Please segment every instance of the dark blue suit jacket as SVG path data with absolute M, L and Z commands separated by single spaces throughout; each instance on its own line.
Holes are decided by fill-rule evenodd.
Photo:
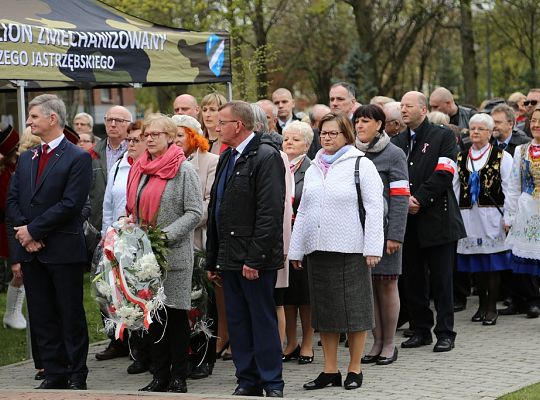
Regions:
M 36 177 L 42 148 L 37 147 L 24 152 L 19 158 L 16 170 L 11 179 L 7 203 L 6 215 L 12 226 L 28 225 L 29 232 L 34 240 L 42 240 L 46 246 L 37 253 L 29 253 L 17 243 L 12 262 L 31 262 L 36 256 L 41 263 L 60 264 L 83 263 L 87 261 L 87 254 L 82 226 L 83 220 L 81 213 L 87 199 L 92 179 L 92 167 L 90 154 L 74 145 L 64 138 L 54 152 L 37 182 Z

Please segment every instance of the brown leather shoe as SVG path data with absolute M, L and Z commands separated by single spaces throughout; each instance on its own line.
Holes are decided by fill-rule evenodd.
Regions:
M 129 355 L 127 350 L 120 349 L 114 346 L 108 346 L 106 349 L 101 352 L 95 354 L 95 358 L 100 361 L 113 359 L 116 358 L 125 356 Z

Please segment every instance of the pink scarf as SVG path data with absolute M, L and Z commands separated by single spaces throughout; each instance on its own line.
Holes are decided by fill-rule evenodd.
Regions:
M 133 214 L 139 223 L 156 225 L 160 203 L 162 195 L 168 180 L 175 177 L 181 164 L 186 158 L 182 150 L 173 143 L 164 154 L 153 160 L 152 161 L 150 153 L 146 150 L 131 167 L 128 177 L 127 188 L 127 200 L 126 207 L 127 215 Z M 141 191 L 139 201 L 139 209 L 136 210 L 138 188 L 143 175 L 148 176 L 148 180 L 145 186 Z

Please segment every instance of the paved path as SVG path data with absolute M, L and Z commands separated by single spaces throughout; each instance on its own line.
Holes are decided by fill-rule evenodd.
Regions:
M 399 349 L 399 358 L 394 364 L 387 366 L 365 365 L 364 370 L 364 384 L 360 390 L 346 391 L 342 388 L 330 388 L 309 392 L 302 389 L 302 384 L 316 377 L 322 369 L 322 349 L 315 346 L 315 360 L 313 364 L 303 366 L 293 362 L 284 363 L 285 397 L 292 399 L 327 399 L 331 398 L 376 400 L 389 399 L 411 400 L 436 399 L 471 399 L 482 400 L 495 399 L 504 394 L 540 381 L 540 319 L 527 319 L 523 315 L 500 317 L 496 326 L 487 327 L 469 321 L 476 308 L 475 299 L 469 297 L 469 306 L 467 310 L 456 314 L 456 327 L 458 334 L 455 349 L 448 353 L 432 353 L 432 345 L 414 349 Z M 33 378 L 34 371 L 32 362 L 24 362 L 0 368 L 0 399 L 37 400 L 89 399 L 118 400 L 144 399 L 149 400 L 174 396 L 170 394 L 156 395 L 144 395 L 135 391 L 152 380 L 149 374 L 130 376 L 124 371 L 129 364 L 128 358 L 97 362 L 93 353 L 102 350 L 102 346 L 91 346 L 88 362 L 90 373 L 88 381 L 89 391 L 83 394 L 70 391 L 49 392 L 28 390 L 37 385 Z M 187 382 L 189 393 L 185 395 L 173 395 L 182 399 L 228 399 L 236 384 L 232 361 L 218 360 L 212 376 L 208 379 Z M 347 350 L 341 346 L 339 351 L 340 369 L 346 372 L 347 360 Z M 403 339 L 400 331 L 396 338 L 398 345 Z

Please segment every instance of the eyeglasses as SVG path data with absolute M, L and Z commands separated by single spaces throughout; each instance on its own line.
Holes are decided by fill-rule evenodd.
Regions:
M 224 121 L 218 120 L 217 125 L 222 126 L 228 123 L 235 122 L 240 122 L 242 121 L 236 120 L 226 120 Z
M 104 117 L 104 120 L 106 124 L 111 124 L 114 122 L 117 124 L 127 123 L 132 121 L 120 118 L 114 118 Z
M 390 125 L 388 124 L 399 122 L 398 120 L 386 120 L 385 123 L 385 125 Z
M 74 125 L 77 126 L 87 126 L 91 125 L 89 123 L 81 122 L 74 122 Z
M 85 140 L 81 139 L 77 142 L 80 143 L 92 143 L 92 141 L 90 140 Z
M 146 131 L 142 136 L 146 139 L 151 136 L 153 138 L 151 139 L 156 139 L 162 134 L 169 134 L 166 132 L 160 131 L 150 132 Z
M 473 127 L 469 129 L 472 133 L 474 131 L 483 132 L 487 132 L 490 130 L 486 128 L 477 127 Z
M 526 100 L 523 102 L 524 106 L 530 106 L 528 105 L 535 106 L 538 104 L 538 100 Z
M 337 137 L 341 132 L 339 131 L 321 131 L 319 134 L 320 137 L 322 138 L 328 136 L 328 137 L 333 139 Z
M 141 141 L 140 139 L 136 138 L 127 138 L 126 141 L 131 144 L 131 143 L 136 144 L 140 143 Z

